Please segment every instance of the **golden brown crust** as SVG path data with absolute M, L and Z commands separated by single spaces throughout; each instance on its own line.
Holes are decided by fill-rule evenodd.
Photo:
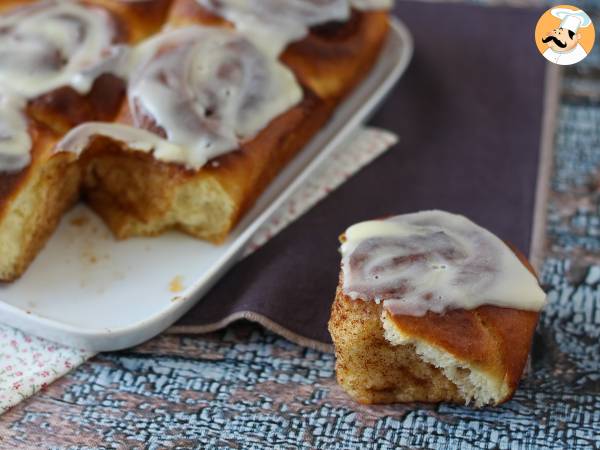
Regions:
M 275 119 L 252 140 L 243 144 L 238 151 L 226 154 L 212 161 L 204 171 L 213 176 L 239 206 L 234 223 L 252 206 L 258 197 L 266 187 L 288 162 L 297 154 L 329 119 L 334 106 L 324 102 L 306 90 L 301 103 Z
M 281 60 L 290 67 L 302 84 L 309 87 L 322 98 L 332 99 L 336 100 L 348 94 L 372 67 L 385 41 L 389 27 L 388 12 L 362 12 L 354 11 L 350 20 L 344 23 L 330 23 L 312 28 L 308 36 L 301 41 L 291 44 L 281 56 Z
M 0 174 L 0 255 L 0 281 L 12 281 L 20 276 L 37 254 L 54 231 L 65 211 L 77 200 L 79 192 L 79 172 L 74 155 L 66 154 L 51 156 L 51 152 L 57 139 L 55 135 L 39 125 L 31 132 L 35 139 L 32 154 L 32 162 L 27 168 L 16 174 Z
M 125 93 L 125 81 L 111 74 L 103 74 L 95 81 L 89 93 L 82 95 L 69 86 L 62 87 L 40 96 L 28 102 L 27 111 L 28 116 L 43 124 L 52 128 L 56 133 L 63 134 L 75 126 L 88 121 L 112 121 L 121 107 Z
M 443 315 L 429 313 L 422 317 L 392 316 L 393 324 L 405 334 L 433 345 L 476 367 L 499 380 L 504 380 L 512 394 L 517 386 L 526 362 L 539 313 L 492 306 L 483 306 L 473 310 L 459 310 L 449 311 Z
M 15 201 L 11 202 L 0 217 L 0 248 L 4 249 L 6 241 L 19 247 L 18 254 L 14 255 L 10 252 L 2 252 L 3 259 L 0 265 L 0 281 L 12 281 L 20 276 L 43 247 L 58 225 L 63 214 L 75 203 L 79 196 L 80 172 L 71 155 L 64 154 L 52 159 L 42 166 L 31 172 L 31 176 L 15 196 Z M 27 207 L 29 203 L 36 203 L 36 209 L 29 214 L 20 214 L 22 210 L 28 211 Z M 9 220 L 2 215 L 8 215 Z
M 117 21 L 117 27 L 119 31 L 119 37 L 118 42 L 125 42 L 136 43 L 154 33 L 158 31 L 164 22 L 171 6 L 172 0 L 138 0 L 134 1 L 118 0 L 79 0 L 79 3 L 96 7 L 100 7 L 110 12 Z M 29 5 L 40 3 L 40 0 L 3 0 L 0 3 L 0 14 L 9 14 L 12 10 Z
M 113 15 L 118 19 L 120 28 L 126 36 L 127 42 L 135 44 L 155 33 L 159 31 L 166 19 L 173 0 L 138 0 L 131 2 L 120 0 L 84 0 L 89 4 L 97 5 L 111 11 Z
M 392 319 L 397 328 L 407 334 L 441 348 L 460 359 L 480 368 L 487 373 L 507 383 L 512 393 L 517 386 L 526 363 L 539 314 L 535 312 L 486 305 L 472 310 L 453 310 L 441 315 L 430 312 L 421 317 L 394 315 Z M 522 253 L 512 246 L 510 247 L 524 265 L 535 275 L 533 268 Z
M 3 0 L 0 4 L 0 13 L 5 14 L 16 8 L 24 6 L 35 3 L 37 1 L 35 0 Z
M 31 164 L 19 172 L 9 173 L 4 173 L 0 172 L 0 221 L 9 204 L 23 187 L 39 165 L 44 163 L 50 155 L 51 151 L 58 139 L 57 135 L 42 125 L 37 123 L 29 119 L 29 132 L 33 145 L 31 152 Z
M 511 398 L 518 384 L 527 360 L 539 313 L 486 305 L 472 310 L 452 310 L 442 314 L 429 312 L 424 316 L 388 315 L 396 330 L 414 340 L 429 344 L 453 356 L 467 365 L 477 369 L 506 386 L 508 394 L 500 401 L 506 401 Z M 379 323 L 379 330 L 371 332 L 378 334 L 382 346 L 387 346 L 392 355 L 401 354 L 400 360 L 395 364 L 404 364 L 403 358 L 409 357 L 413 366 L 414 349 L 407 351 L 406 346 L 394 346 L 383 337 L 383 329 L 381 322 L 382 306 L 369 301 L 353 300 L 342 293 L 342 281 L 341 276 L 329 326 L 336 348 L 336 356 L 343 361 L 348 358 L 343 354 L 348 352 L 347 346 L 351 345 L 369 348 L 373 343 L 366 344 L 355 340 L 339 348 L 339 344 L 348 337 L 341 338 L 341 333 L 347 333 L 348 325 L 344 323 L 350 321 L 352 328 L 362 329 L 368 321 Z M 408 396 L 408 400 L 397 400 L 403 396 L 398 395 L 386 397 L 381 400 L 376 400 L 376 396 L 370 396 L 374 402 L 415 401 L 430 401 L 418 395 L 414 397 Z M 433 401 L 459 402 L 464 403 L 464 399 L 456 397 L 456 392 L 451 388 L 447 397 L 442 396 Z M 533 269 L 522 254 L 511 247 L 523 263 L 533 274 Z M 347 377 L 347 368 L 343 364 L 337 368 Z M 366 339 L 355 330 L 356 339 Z M 341 385 L 348 390 L 343 375 Z M 369 341 L 374 341 L 375 337 L 366 336 Z M 373 331 L 376 325 L 371 324 L 369 328 Z M 370 368 L 371 372 L 382 369 Z M 385 368 L 386 374 L 391 369 Z M 406 386 L 406 380 L 401 385 Z

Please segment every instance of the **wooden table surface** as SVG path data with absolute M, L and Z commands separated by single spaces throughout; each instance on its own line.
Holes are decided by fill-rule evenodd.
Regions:
M 600 448 L 600 192 L 600 51 L 596 50 L 585 63 L 565 72 L 555 149 L 555 164 L 548 207 L 548 239 L 541 281 L 549 293 L 550 303 L 542 315 L 532 357 L 533 369 L 510 403 L 481 411 L 450 405 L 359 406 L 350 400 L 334 382 L 334 356 L 300 347 L 252 324 L 241 323 L 215 334 L 199 336 L 161 336 L 135 349 L 98 356 L 0 418 L 0 449 L 60 448 L 239 448 L 250 449 L 434 447 L 438 448 L 508 448 L 513 443 L 532 448 Z M 583 2 L 588 12 L 598 11 L 599 2 Z

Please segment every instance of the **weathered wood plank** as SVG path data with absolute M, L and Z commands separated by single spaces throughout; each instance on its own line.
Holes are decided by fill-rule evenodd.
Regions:
M 175 446 L 205 448 L 325 448 L 335 445 L 339 448 L 362 448 L 368 443 L 376 443 L 376 449 L 398 445 L 452 448 L 461 443 L 462 448 L 491 448 L 514 441 L 538 447 L 546 446 L 591 448 L 600 437 L 600 400 L 596 362 L 583 356 L 588 350 L 577 345 L 579 334 L 597 314 L 580 302 L 566 317 L 560 304 L 544 319 L 551 327 L 542 326 L 543 345 L 534 357 L 534 373 L 524 383 L 513 401 L 502 407 L 481 411 L 448 405 L 432 406 L 413 405 L 373 407 L 354 404 L 333 381 L 333 359 L 331 355 L 301 348 L 251 325 L 239 325 L 207 337 L 165 336 L 132 351 L 101 355 L 88 364 L 4 416 L 1 426 L 1 448 L 64 447 L 71 445 L 116 448 L 161 448 Z M 584 281 L 578 287 L 562 282 L 552 295 L 558 298 L 583 295 L 594 286 Z M 545 270 L 546 277 L 564 280 L 565 264 L 557 262 Z M 585 319 L 573 328 L 573 317 L 582 313 Z M 593 282 L 598 267 L 586 279 Z M 555 312 L 561 314 L 558 328 Z

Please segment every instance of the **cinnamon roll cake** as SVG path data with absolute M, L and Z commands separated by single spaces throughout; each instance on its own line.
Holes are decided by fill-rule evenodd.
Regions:
M 516 389 L 526 363 L 540 310 L 545 303 L 545 297 L 532 268 L 523 255 L 491 233 L 462 216 L 440 211 L 426 211 L 364 222 L 351 226 L 341 237 L 341 273 L 328 327 L 336 348 L 336 372 L 338 382 L 353 398 L 362 403 L 427 402 L 447 402 L 471 404 L 477 407 L 502 403 L 511 398 Z
M 9 0 L 0 4 L 0 280 L 9 281 L 20 276 L 54 230 L 63 213 L 78 199 L 87 202 L 105 221 L 117 238 L 156 235 L 171 228 L 214 243 L 221 243 L 268 184 L 329 119 L 338 104 L 371 69 L 387 36 L 389 0 L 47 0 L 43 1 Z

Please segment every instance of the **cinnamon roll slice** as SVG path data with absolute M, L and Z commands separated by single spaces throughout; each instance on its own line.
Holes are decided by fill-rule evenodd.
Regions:
M 329 326 L 336 349 L 336 367 L 338 383 L 354 398 L 362 403 L 425 402 L 456 402 L 480 406 L 505 402 L 513 395 L 526 363 L 539 312 L 545 303 L 545 295 L 525 257 L 492 234 L 464 217 L 440 211 L 427 211 L 356 224 L 342 235 L 342 268 Z

